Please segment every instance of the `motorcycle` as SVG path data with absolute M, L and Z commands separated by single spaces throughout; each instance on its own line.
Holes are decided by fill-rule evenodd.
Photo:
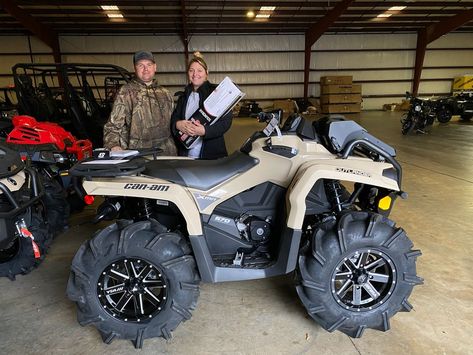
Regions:
M 437 102 L 431 100 L 418 98 L 406 91 L 406 99 L 410 101 L 410 107 L 408 112 L 404 114 L 401 120 L 401 131 L 404 136 L 415 132 L 424 134 L 430 129 L 434 122 L 437 115 Z
M 103 154 L 104 159 L 86 160 L 77 164 L 70 170 L 71 174 L 83 178 L 83 194 L 106 196 L 104 202 L 98 207 L 96 220 L 115 220 L 82 245 L 73 259 L 67 290 L 68 297 L 77 304 L 78 320 L 81 325 L 94 324 L 106 344 L 117 338 L 130 339 L 137 348 L 142 348 L 144 339 L 154 337 L 171 338 L 171 333 L 181 322 L 190 319 L 198 299 L 200 281 L 211 283 L 259 279 L 294 273 L 298 297 L 311 317 L 328 331 L 339 330 L 352 337 L 360 337 L 367 328 L 385 331 L 390 328 L 389 319 L 398 312 L 412 310 L 408 298 L 414 286 L 423 282 L 416 274 L 415 260 L 422 252 L 415 250 L 405 231 L 388 218 L 396 197 L 406 198 L 407 194 L 401 190 L 402 168 L 396 160 L 394 148 L 377 139 L 353 121 L 326 117 L 312 123 L 299 115 L 293 115 L 280 127 L 282 111 L 259 113 L 260 120 L 268 123 L 264 129 L 253 134 L 238 151 L 225 158 L 209 161 L 186 158 L 131 156 L 121 159 Z

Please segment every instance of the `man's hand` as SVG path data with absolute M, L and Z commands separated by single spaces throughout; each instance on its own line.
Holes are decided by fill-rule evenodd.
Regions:
M 111 152 L 118 151 L 122 151 L 123 149 L 119 146 L 115 146 L 110 149 Z

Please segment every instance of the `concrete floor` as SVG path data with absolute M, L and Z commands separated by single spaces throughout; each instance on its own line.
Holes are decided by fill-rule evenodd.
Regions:
M 473 125 L 456 121 L 440 126 L 436 124 L 428 135 L 404 137 L 400 133 L 399 112 L 366 112 L 356 119 L 374 135 L 397 148 L 398 156 L 404 170 L 403 189 L 409 193 L 409 200 L 399 200 L 391 216 L 408 234 L 424 255 L 418 259 L 418 274 L 425 279 L 425 285 L 415 287 L 410 302 L 416 307 L 409 313 L 398 313 L 391 321 L 391 330 L 385 333 L 368 329 L 361 339 L 352 339 L 340 332 L 328 333 L 310 319 L 298 300 L 289 276 L 264 280 L 218 284 L 202 284 L 198 306 L 191 320 L 177 327 L 172 340 L 154 339 L 145 340 L 143 350 L 137 351 L 129 341 L 116 340 L 110 345 L 103 344 L 97 331 L 92 326 L 80 327 L 76 320 L 75 305 L 66 298 L 65 290 L 72 258 L 81 243 L 92 235 L 97 226 L 88 225 L 93 210 L 71 217 L 71 228 L 57 238 L 44 262 L 37 270 L 12 282 L 5 278 L 0 279 L 0 353 L 7 354 L 127 354 L 137 352 L 144 354 L 274 354 L 473 354 L 473 258 Z M 256 127 L 255 122 L 245 119 L 235 119 L 232 129 L 227 138 L 230 148 L 235 149 Z

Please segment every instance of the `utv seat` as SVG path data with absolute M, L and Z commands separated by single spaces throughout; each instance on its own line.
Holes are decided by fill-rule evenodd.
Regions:
M 246 154 L 237 151 L 227 157 L 215 160 L 182 160 L 178 159 L 160 160 L 152 161 L 146 164 L 146 168 L 142 174 L 169 181 L 181 185 L 201 190 L 206 191 L 214 187 L 233 176 L 246 171 L 258 164 L 258 159 L 253 158 Z

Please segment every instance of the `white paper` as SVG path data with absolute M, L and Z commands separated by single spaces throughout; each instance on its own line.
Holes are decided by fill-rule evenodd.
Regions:
M 110 157 L 117 157 L 122 158 L 132 156 L 139 154 L 139 151 L 137 150 L 121 150 L 119 151 L 110 151 Z
M 225 77 L 219 85 L 215 89 L 207 98 L 204 102 L 204 107 L 206 112 L 214 117 L 219 118 L 234 107 L 241 99 L 245 94 L 233 83 L 229 77 Z

